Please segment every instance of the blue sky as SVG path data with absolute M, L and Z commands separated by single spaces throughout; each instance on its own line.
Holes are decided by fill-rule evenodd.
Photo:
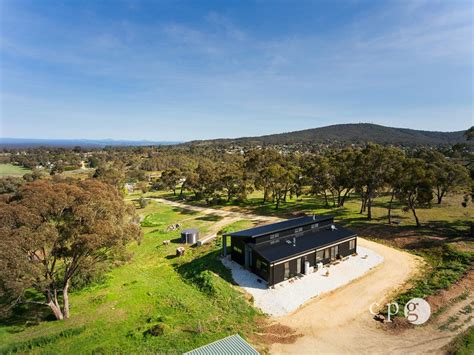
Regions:
M 52 1 L 0 0 L 1 11 L 0 132 L 2 137 L 180 140 L 257 135 L 297 130 L 347 122 L 369 122 L 398 127 L 448 131 L 465 129 L 473 124 L 473 6 L 471 1 L 354 1 L 130 1 Z

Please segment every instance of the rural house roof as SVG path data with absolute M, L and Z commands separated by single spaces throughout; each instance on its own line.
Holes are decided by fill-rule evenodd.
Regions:
M 324 228 L 313 231 L 307 231 L 301 236 L 295 238 L 295 243 L 293 246 L 293 237 L 281 238 L 278 243 L 274 244 L 269 242 L 255 245 L 249 244 L 249 246 L 255 250 L 270 263 L 277 262 L 315 249 L 324 247 L 332 244 L 338 242 L 358 236 L 356 233 L 340 226 L 337 226 L 335 230 L 328 228 Z
M 269 224 L 235 232 L 224 234 L 226 235 L 236 237 L 248 237 L 255 238 L 264 235 L 278 232 L 307 225 L 320 222 L 329 220 L 333 220 L 334 216 L 330 215 L 320 216 L 313 215 L 315 216 L 305 216 L 291 219 L 280 222 Z
M 230 336 L 206 345 L 200 347 L 185 353 L 184 355 L 242 355 L 260 355 L 257 351 L 241 337 L 237 334 Z

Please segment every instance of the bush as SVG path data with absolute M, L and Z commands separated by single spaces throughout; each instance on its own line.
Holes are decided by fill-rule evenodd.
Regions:
M 216 293 L 216 289 L 212 273 L 210 271 L 206 270 L 199 273 L 192 277 L 192 281 L 194 282 L 201 291 L 209 295 L 215 295 Z
M 142 197 L 139 200 L 139 204 L 140 208 L 145 208 L 148 204 L 148 200 Z
M 151 336 L 155 337 L 158 336 L 162 336 L 165 332 L 167 327 L 166 326 L 164 323 L 158 323 L 156 324 L 155 324 L 145 331 L 143 333 L 144 336 Z

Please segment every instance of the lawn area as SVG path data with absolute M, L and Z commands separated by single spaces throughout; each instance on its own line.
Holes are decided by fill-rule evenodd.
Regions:
M 140 245 L 133 244 L 128 248 L 133 254 L 131 261 L 115 268 L 107 274 L 106 281 L 71 294 L 71 318 L 65 321 L 50 321 L 21 316 L 0 322 L 0 354 L 13 350 L 41 353 L 122 353 L 153 352 L 180 353 L 238 332 L 245 337 L 255 332 L 263 316 L 245 300 L 244 296 L 231 285 L 231 275 L 218 258 L 220 247 L 218 240 L 198 248 L 186 247 L 185 256 L 178 258 L 174 256 L 178 243 L 179 231 L 165 233 L 165 228 L 172 223 L 179 223 L 184 227 L 197 227 L 204 233 L 213 223 L 198 213 L 152 202 L 138 211 L 143 217 L 144 239 Z M 226 229 L 245 228 L 251 226 L 251 221 L 240 221 Z M 170 245 L 163 245 L 163 240 L 171 240 Z
M 0 164 L 0 178 L 9 176 L 16 177 L 20 177 L 27 173 L 31 172 L 32 171 L 28 169 L 23 167 L 11 164 Z
M 282 203 L 278 211 L 272 202 L 263 203 L 263 192 L 255 191 L 250 194 L 245 202 L 227 202 L 206 206 L 204 201 L 195 201 L 191 199 L 192 195 L 187 196 L 186 204 L 223 209 L 231 209 L 235 208 L 260 215 L 276 215 L 284 217 L 291 217 L 292 215 L 304 213 L 311 214 L 333 214 L 341 223 L 354 228 L 367 228 L 371 229 L 378 226 L 384 230 L 384 234 L 397 234 L 405 230 L 415 230 L 415 223 L 412 213 L 403 211 L 401 204 L 393 203 L 392 218 L 397 224 L 387 225 L 387 208 L 389 200 L 389 196 L 381 196 L 375 199 L 372 210 L 373 217 L 371 221 L 367 220 L 366 215 L 359 213 L 360 207 L 360 201 L 357 194 L 351 194 L 343 207 L 326 206 L 322 198 L 305 195 L 298 197 L 288 198 L 287 202 Z M 462 207 L 463 196 L 450 194 L 444 198 L 441 205 L 433 204 L 431 208 L 418 208 L 417 213 L 423 226 L 417 229 L 416 234 L 423 235 L 434 234 L 440 236 L 453 237 L 468 231 L 470 222 L 474 215 L 474 208 L 472 204 L 467 207 Z M 151 191 L 143 195 L 147 197 L 158 197 L 178 201 L 178 197 L 167 191 Z

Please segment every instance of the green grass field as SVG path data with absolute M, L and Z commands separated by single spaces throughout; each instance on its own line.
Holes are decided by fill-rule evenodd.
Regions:
M 173 223 L 181 223 L 183 227 L 199 227 L 203 234 L 213 224 L 198 213 L 162 205 L 152 202 L 146 208 L 138 211 L 144 216 L 145 235 L 141 245 L 130 245 L 133 259 L 128 263 L 114 269 L 108 274 L 105 282 L 71 294 L 71 318 L 65 321 L 49 321 L 19 316 L 0 323 L 0 353 L 15 350 L 27 349 L 37 353 L 98 353 L 161 352 L 180 353 L 235 333 L 245 336 L 255 332 L 258 318 L 264 317 L 245 300 L 243 295 L 231 286 L 231 275 L 218 258 L 220 246 L 218 241 L 196 248 L 187 248 L 185 256 L 178 258 L 174 257 L 179 231 L 164 233 L 166 226 Z M 225 228 L 245 228 L 251 225 L 251 221 L 243 221 Z M 165 247 L 162 242 L 167 239 L 173 241 Z
M 31 170 L 15 165 L 9 164 L 0 164 L 0 178 L 9 176 L 16 177 L 20 177 L 27 173 L 31 172 Z
M 403 211 L 402 206 L 396 203 L 393 204 L 394 208 L 392 212 L 393 221 L 397 221 L 396 225 L 387 225 L 387 209 L 389 196 L 382 196 L 375 199 L 373 206 L 373 217 L 371 221 L 366 220 L 366 215 L 359 213 L 360 207 L 360 201 L 356 193 L 350 196 L 343 207 L 326 206 L 323 199 L 304 195 L 299 198 L 294 197 L 281 204 L 279 210 L 275 210 L 275 204 L 268 202 L 263 204 L 263 195 L 261 191 L 256 191 L 248 196 L 248 200 L 244 203 L 235 202 L 216 204 L 209 207 L 220 209 L 230 209 L 235 208 L 262 215 L 278 215 L 284 217 L 289 217 L 293 215 L 302 213 L 331 214 L 335 215 L 336 219 L 348 226 L 356 228 L 373 229 L 384 234 L 398 234 L 402 231 L 406 230 L 419 235 L 430 235 L 454 237 L 464 233 L 469 229 L 469 224 L 474 215 L 474 208 L 472 203 L 466 208 L 461 205 L 462 201 L 462 195 L 449 195 L 444 198 L 441 205 L 433 204 L 431 208 L 418 208 L 417 213 L 422 224 L 422 228 L 414 229 L 415 223 L 412 213 Z M 145 194 L 146 197 L 159 197 L 177 201 L 179 199 L 168 191 L 152 191 Z M 190 200 L 185 202 L 192 205 L 205 206 L 204 201 L 196 201 Z

